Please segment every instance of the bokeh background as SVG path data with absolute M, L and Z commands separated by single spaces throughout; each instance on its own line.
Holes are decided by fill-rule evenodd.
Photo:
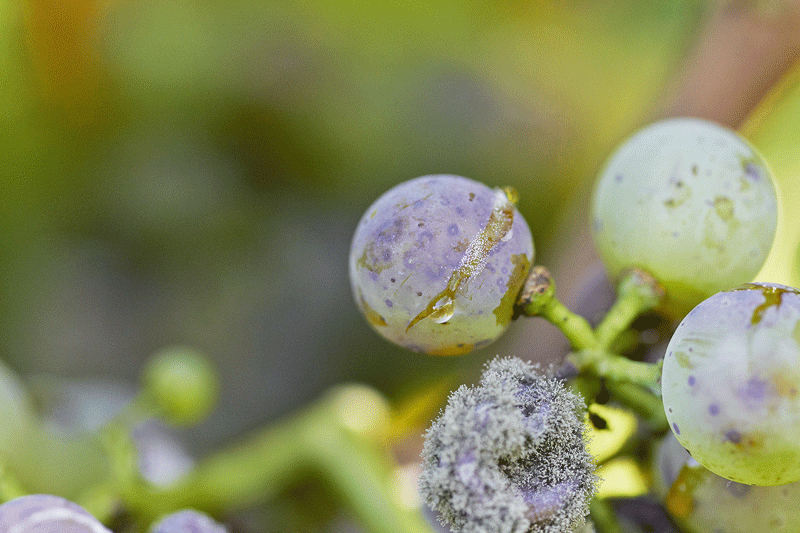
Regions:
M 201 453 L 305 404 L 335 382 L 367 381 L 398 400 L 434 383 L 458 384 L 495 353 L 545 360 L 555 358 L 564 345 L 553 330 L 533 319 L 518 321 L 500 342 L 461 359 L 413 355 L 391 346 L 371 331 L 353 304 L 346 268 L 350 237 L 361 214 L 383 191 L 404 180 L 424 174 L 451 173 L 517 189 L 536 242 L 537 262 L 551 267 L 567 304 L 581 299 L 580 288 L 598 267 L 586 230 L 586 210 L 594 175 L 613 146 L 642 124 L 669 114 L 697 115 L 736 127 L 800 52 L 800 2 L 533 0 L 394 1 L 350 2 L 338 0 L 143 0 L 0 1 L 0 357 L 21 374 L 136 381 L 144 359 L 167 344 L 186 344 L 204 351 L 219 364 L 224 385 L 219 407 L 207 421 L 185 433 L 190 446 Z

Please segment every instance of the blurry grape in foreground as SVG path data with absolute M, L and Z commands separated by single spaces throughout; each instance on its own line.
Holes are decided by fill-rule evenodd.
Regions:
M 717 292 L 753 280 L 765 261 L 773 243 L 777 221 L 777 201 L 772 177 L 766 163 L 757 151 L 734 132 L 712 122 L 689 118 L 662 120 L 643 129 L 624 143 L 612 154 L 601 173 L 594 194 L 592 210 L 592 231 L 598 250 L 612 277 L 616 278 L 625 268 L 638 267 L 651 273 L 666 290 L 665 311 L 680 317 L 705 298 Z
M 205 514 L 195 510 L 187 509 L 172 514 L 165 517 L 151 527 L 150 533 L 228 533 L 227 529 Z
M 400 184 L 381 196 L 366 212 L 357 226 L 351 246 L 349 268 L 352 287 L 357 304 L 372 327 L 385 338 L 411 350 L 437 355 L 458 355 L 489 344 L 505 330 L 512 318 L 514 305 L 533 259 L 534 249 L 530 230 L 513 203 L 513 192 L 494 189 L 460 176 L 437 175 L 417 178 Z
M 568 390 L 560 380 L 543 376 L 534 365 L 512 358 L 492 360 L 476 389 L 463 386 L 452 394 L 445 410 L 427 432 L 423 453 L 423 473 L 420 478 L 420 490 L 426 502 L 440 513 L 442 521 L 459 533 L 570 533 L 584 530 L 589 503 L 596 490 L 593 458 L 586 451 L 584 435 L 584 402 Z
M 78 505 L 60 497 L 51 495 L 28 495 L 10 501 L 0 506 L 0 530 L 4 533 L 112 533 L 95 518 Z
M 775 284 L 753 283 L 714 295 L 700 304 L 685 317 L 674 333 L 667 348 L 662 375 L 663 402 L 669 424 L 676 437 L 698 462 L 713 472 L 730 480 L 753 485 L 779 485 L 800 481 L 800 290 Z

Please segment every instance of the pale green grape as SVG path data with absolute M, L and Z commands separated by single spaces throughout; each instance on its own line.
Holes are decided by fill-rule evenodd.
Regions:
M 735 289 L 719 293 L 701 303 L 684 318 L 670 340 L 664 361 L 662 380 L 663 401 L 668 421 L 676 437 L 698 462 L 713 472 L 727 479 L 751 485 L 778 485 L 800 481 L 800 290 L 773 284 L 747 284 Z
M 699 302 L 717 292 L 752 280 L 764 263 L 774 240 L 777 218 L 775 189 L 768 166 L 756 150 L 734 132 L 711 122 L 695 119 L 684 118 L 665 120 L 646 127 L 631 137 L 612 154 L 601 173 L 594 194 L 592 209 L 593 234 L 598 250 L 613 278 L 626 268 L 639 267 L 651 273 L 667 290 L 664 311 L 680 317 Z
M 400 184 L 384 194 L 368 209 L 357 226 L 350 249 L 349 270 L 355 300 L 370 325 L 386 339 L 414 351 L 438 355 L 458 355 L 489 344 L 504 331 L 512 318 L 514 304 L 533 260 L 534 249 L 530 230 L 506 192 L 459 176 L 437 175 L 417 178 Z
M 658 462 L 655 474 L 664 489 L 659 495 L 669 513 L 680 523 L 687 533 L 797 533 L 800 529 L 800 482 L 769 487 L 748 485 L 730 481 L 714 474 L 692 459 L 671 433 L 659 445 Z

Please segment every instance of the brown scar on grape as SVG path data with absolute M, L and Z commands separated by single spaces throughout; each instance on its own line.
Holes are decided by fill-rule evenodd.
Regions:
M 474 344 L 460 343 L 459 344 L 448 346 L 446 346 L 432 350 L 429 350 L 426 352 L 430 355 L 441 356 L 450 356 L 461 355 L 469 352 L 473 350 Z
M 507 235 L 513 225 L 514 203 L 517 192 L 510 188 L 496 189 L 493 208 L 485 226 L 469 244 L 459 264 L 458 268 L 453 271 L 444 290 L 434 296 L 420 313 L 412 319 L 406 329 L 406 332 L 420 321 L 429 316 L 444 305 L 439 303 L 447 300 L 454 301 L 459 290 L 464 290 L 470 279 L 475 277 L 483 270 L 490 251 Z
M 780 306 L 782 302 L 782 298 L 784 293 L 800 294 L 800 291 L 787 287 L 774 287 L 761 285 L 754 283 L 746 283 L 732 290 L 737 291 L 757 289 L 761 291 L 765 299 L 763 303 L 754 309 L 751 319 L 751 324 L 757 324 L 762 320 L 763 316 L 769 307 L 773 306 Z
M 360 291 L 359 292 L 358 297 L 360 305 L 363 311 L 364 315 L 368 322 L 374 326 L 388 326 L 385 318 L 372 308 L 366 301 Z
M 665 499 L 665 506 L 673 515 L 682 519 L 689 519 L 695 508 L 694 492 L 702 483 L 706 470 L 701 467 L 692 467 L 684 464 L 675 480 L 672 484 Z
M 514 313 L 514 308 L 519 290 L 527 278 L 531 263 L 525 254 L 512 254 L 511 259 L 514 266 L 513 270 L 506 284 L 507 289 L 501 299 L 500 303 L 493 311 L 496 317 L 497 325 L 504 326 L 510 322 Z

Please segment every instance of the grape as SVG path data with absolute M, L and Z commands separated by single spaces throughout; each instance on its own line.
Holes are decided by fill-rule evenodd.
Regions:
M 613 153 L 601 173 L 594 193 L 592 211 L 592 231 L 598 250 L 612 277 L 616 278 L 627 267 L 639 267 L 651 273 L 666 288 L 667 296 L 661 311 L 681 317 L 696 304 L 715 293 L 752 280 L 761 268 L 772 246 L 777 222 L 775 188 L 767 165 L 756 150 L 734 132 L 708 121 L 684 118 L 665 120 L 646 127 L 627 140 Z
M 186 509 L 172 514 L 165 517 L 151 527 L 150 533 L 227 533 L 227 529 L 203 513 L 190 509 Z
M 661 476 L 661 482 L 666 489 L 661 495 L 666 508 L 688 533 L 794 533 L 800 530 L 800 507 L 794 504 L 800 499 L 800 482 L 770 487 L 747 485 L 731 481 L 712 473 L 693 460 L 672 434 L 668 434 L 659 446 L 657 475 Z
M 178 425 L 187 425 L 197 422 L 207 415 L 215 406 L 218 394 L 219 384 L 216 370 L 203 355 L 189 348 L 176 346 L 163 350 L 152 357 L 147 364 L 143 374 L 144 386 L 154 399 L 169 422 Z
M 717 294 L 702 302 L 685 317 L 670 340 L 664 362 L 662 378 L 663 403 L 669 423 L 676 437 L 698 462 L 713 472 L 727 479 L 751 485 L 777 485 L 800 481 L 800 290 L 775 284 L 753 283 Z
M 20 497 L 0 505 L 0 530 L 4 533 L 112 533 L 79 505 L 57 496 L 37 494 Z
M 385 193 L 368 209 L 357 226 L 351 247 L 349 265 L 352 287 L 357 304 L 371 326 L 386 339 L 414 351 L 438 355 L 458 355 L 489 344 L 505 330 L 511 319 L 516 298 L 526 278 L 534 253 L 533 241 L 528 226 L 509 198 L 508 193 L 459 176 L 436 175 L 421 177 L 402 183 Z

